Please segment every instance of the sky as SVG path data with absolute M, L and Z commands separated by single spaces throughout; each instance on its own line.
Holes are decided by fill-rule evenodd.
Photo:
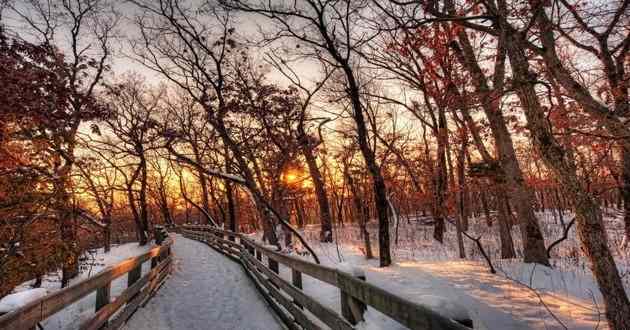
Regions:
M 109 81 L 125 73 L 134 72 L 144 76 L 149 84 L 156 85 L 166 81 L 160 74 L 149 69 L 132 57 L 131 42 L 138 37 L 138 30 L 133 21 L 134 17 L 141 14 L 141 9 L 128 2 L 113 1 L 117 4 L 116 10 L 122 14 L 116 29 L 116 37 L 111 44 L 112 52 L 111 62 L 112 70 L 106 77 Z M 234 17 L 236 32 L 242 39 L 256 39 L 260 29 L 270 27 L 268 22 L 254 14 L 240 14 Z M 293 63 L 293 68 L 305 81 L 314 80 L 321 76 L 319 63 L 305 61 L 300 63 Z M 3 23 L 24 37 L 29 38 L 28 29 L 24 29 L 24 24 L 20 22 L 14 13 L 7 11 L 3 16 Z M 325 104 L 318 104 L 321 110 L 313 110 L 313 117 L 332 117 L 337 113 L 342 113 L 340 106 L 326 102 Z M 250 53 L 258 63 L 264 63 L 264 58 L 269 48 L 281 45 L 277 43 L 270 46 L 256 49 L 252 47 Z M 287 79 L 278 71 L 271 68 L 267 79 L 285 86 L 289 85 Z M 57 45 L 66 53 L 70 51 L 68 41 L 63 38 L 67 31 L 60 31 Z M 411 117 L 406 111 L 398 112 L 402 126 L 409 126 Z M 296 47 L 295 41 L 285 41 L 285 47 Z M 14 4 L 18 10 L 24 10 L 24 5 L 18 1 Z M 394 89 L 400 89 L 400 85 L 393 84 L 388 87 L 395 93 Z M 332 123 L 327 126 L 332 129 L 338 124 Z M 88 46 L 91 40 L 87 39 L 84 45 Z M 324 133 L 331 133 L 325 129 Z M 191 3 L 200 1 L 194 0 Z M 419 134 L 419 130 L 414 130 Z

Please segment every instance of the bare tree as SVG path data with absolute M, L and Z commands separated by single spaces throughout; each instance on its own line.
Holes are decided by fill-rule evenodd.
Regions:
M 217 133 L 225 147 L 229 149 L 235 167 L 241 175 L 235 176 L 225 172 L 207 168 L 185 155 L 178 152 L 173 146 L 178 134 L 172 131 L 168 132 L 169 140 L 166 146 L 178 160 L 203 171 L 210 176 L 216 176 L 246 187 L 258 208 L 263 212 L 263 222 L 269 224 L 267 233 L 272 243 L 277 245 L 277 238 L 271 221 L 275 221 L 298 237 L 317 261 L 317 257 L 299 233 L 271 206 L 257 181 L 248 158 L 241 148 L 240 143 L 231 133 L 229 129 L 231 124 L 229 116 L 234 113 L 232 100 L 238 100 L 241 95 L 235 95 L 230 85 L 238 79 L 234 70 L 235 57 L 246 55 L 245 50 L 237 47 L 234 34 L 235 30 L 230 25 L 230 13 L 222 11 L 207 4 L 193 8 L 174 0 L 146 1 L 134 1 L 133 2 L 143 13 L 135 19 L 140 32 L 140 42 L 133 45 L 135 57 L 150 69 L 154 70 L 190 95 L 204 110 L 210 124 Z
M 497 38 L 504 38 L 499 50 L 504 51 L 510 62 L 512 77 L 512 87 L 515 91 L 525 115 L 533 144 L 549 168 L 556 174 L 566 190 L 576 201 L 575 205 L 577 232 L 585 252 L 591 263 L 594 274 L 605 301 L 607 319 L 614 328 L 630 328 L 630 304 L 613 257 L 607 243 L 607 238 L 604 228 L 601 209 L 596 200 L 580 180 L 577 174 L 578 169 L 571 148 L 561 144 L 555 136 L 553 128 L 548 120 L 548 108 L 538 94 L 537 87 L 542 78 L 532 71 L 528 50 L 541 57 L 547 68 L 570 96 L 579 103 L 586 112 L 602 114 L 608 128 L 617 132 L 619 117 L 609 115 L 612 109 L 592 97 L 588 89 L 573 78 L 559 57 L 556 49 L 557 41 L 550 27 L 554 26 L 549 19 L 543 3 L 533 2 L 522 4 L 523 10 L 511 11 L 505 1 L 501 0 L 496 2 L 483 1 L 484 9 L 487 13 L 482 19 L 492 19 L 493 24 L 489 26 L 475 22 L 481 18 L 456 14 L 469 12 L 464 8 L 457 8 L 453 2 L 447 0 L 442 7 L 436 2 L 425 9 L 434 17 L 429 19 L 450 20 L 463 27 L 491 35 Z M 603 33 L 591 30 L 590 34 L 596 36 L 600 46 L 607 46 L 607 38 L 618 23 L 628 4 L 625 0 L 612 15 L 603 16 L 605 29 Z M 613 49 L 622 50 L 618 54 L 623 56 L 629 50 L 630 40 L 625 38 Z M 618 100 L 625 98 L 625 107 L 621 101 L 620 114 L 627 106 L 627 86 L 624 93 L 618 93 Z M 618 74 L 619 67 L 607 72 Z M 601 57 L 610 60 L 611 52 Z M 514 12 L 519 14 L 517 21 L 513 19 Z M 567 6 L 569 13 L 574 7 Z
M 76 161 L 76 168 L 78 171 L 81 179 L 84 183 L 90 196 L 97 207 L 100 221 L 93 217 L 89 211 L 79 208 L 78 213 L 103 231 L 103 243 L 105 252 L 109 252 L 111 245 L 111 235 L 112 213 L 114 205 L 114 198 L 116 190 L 117 170 L 108 167 L 105 162 L 94 157 L 82 157 Z
M 157 114 L 161 109 L 161 98 L 164 90 L 151 91 L 138 76 L 128 76 L 119 83 L 109 84 L 106 98 L 109 102 L 112 113 L 105 121 L 107 127 L 114 139 L 109 137 L 95 141 L 95 148 L 109 150 L 114 154 L 118 161 L 115 165 L 121 172 L 125 172 L 121 167 L 130 167 L 133 174 L 129 177 L 124 175 L 127 187 L 127 193 L 136 224 L 140 245 L 144 245 L 148 242 L 149 230 L 148 188 L 150 152 L 159 148 L 161 136 L 158 127 Z M 136 195 L 134 187 L 137 183 L 139 187 Z
M 216 133 L 208 122 L 203 109 L 190 97 L 184 93 L 180 92 L 172 96 L 168 95 L 165 99 L 165 107 L 167 122 L 173 122 L 174 126 L 178 127 L 180 143 L 180 148 L 189 148 L 196 163 L 202 164 L 208 162 L 207 157 L 212 153 L 216 153 L 221 146 L 216 146 Z M 209 185 L 207 175 L 201 170 L 196 170 L 196 175 L 201 190 L 200 194 L 203 211 L 199 213 L 204 215 L 209 223 L 213 223 L 212 217 L 208 217 L 211 213 Z M 189 146 L 183 147 L 184 143 Z
M 322 118 L 318 126 L 319 137 L 309 134 L 307 127 L 309 121 L 316 121 L 308 115 L 308 110 L 317 94 L 335 71 L 324 64 L 323 69 L 323 77 L 318 81 L 311 83 L 315 86 L 309 87 L 297 72 L 293 70 L 287 59 L 279 55 L 278 52 L 271 52 L 268 58 L 270 63 L 290 81 L 293 86 L 297 88 L 302 95 L 300 99 L 300 114 L 296 129 L 296 138 L 306 162 L 314 186 L 319 209 L 321 227 L 320 232 L 320 242 L 333 242 L 332 227 L 332 216 L 324 180 L 316 159 L 316 149 L 322 142 L 321 127 L 331 120 L 328 118 Z
M 339 70 L 343 75 L 344 93 L 351 105 L 351 112 L 356 128 L 358 145 L 372 179 L 375 203 L 379 222 L 379 256 L 380 266 L 385 267 L 391 265 L 388 206 L 385 182 L 373 150 L 370 146 L 364 106 L 361 96 L 362 84 L 358 69 L 360 65 L 359 57 L 357 53 L 372 37 L 366 30 L 360 30 L 358 23 L 369 1 L 320 2 L 313 0 L 306 0 L 273 4 L 266 1 L 238 1 L 226 0 L 221 2 L 227 7 L 245 12 L 258 14 L 274 24 L 273 39 L 284 39 L 299 43 L 297 47 L 305 46 L 302 55 L 326 63 Z

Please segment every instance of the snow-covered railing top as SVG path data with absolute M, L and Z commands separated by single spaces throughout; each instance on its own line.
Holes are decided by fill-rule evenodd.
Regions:
M 16 310 L 0 316 L 0 329 L 35 329 L 38 323 L 42 321 L 82 298 L 96 291 L 95 315 L 81 325 L 81 329 L 118 329 L 141 304 L 148 299 L 162 284 L 170 270 L 171 258 L 170 251 L 172 243 L 172 239 L 167 239 L 162 244 L 139 256 L 127 259 L 114 266 L 109 267 L 89 278 L 33 301 Z M 110 299 L 111 282 L 124 274 L 128 274 L 128 287 L 114 299 Z M 141 277 L 142 264 L 150 260 L 152 270 L 145 275 Z M 111 320 L 110 319 L 122 306 L 126 307 Z
M 183 226 L 182 233 L 187 237 L 202 241 L 242 264 L 271 305 L 291 329 L 322 329 L 320 322 L 332 329 L 354 329 L 354 325 L 363 320 L 363 315 L 368 305 L 411 329 L 452 329 L 463 330 L 469 328 L 458 322 L 463 322 L 472 327 L 470 320 L 452 320 L 441 315 L 439 311 L 434 311 L 427 307 L 413 302 L 366 282 L 363 274 L 323 266 L 277 252 L 255 242 L 244 235 L 208 226 Z M 341 295 L 341 314 L 322 304 L 302 291 L 302 273 L 339 288 Z M 291 283 L 283 279 L 279 274 L 279 263 L 291 269 Z M 310 314 L 303 313 L 306 308 Z M 315 322 L 313 317 L 320 321 Z M 267 266 L 262 262 L 266 260 Z

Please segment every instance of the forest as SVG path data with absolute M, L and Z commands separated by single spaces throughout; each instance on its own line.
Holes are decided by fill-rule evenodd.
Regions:
M 92 251 L 131 242 L 150 245 L 156 227 L 176 228 L 185 224 L 204 224 L 251 235 L 280 251 L 319 263 L 325 246 L 342 262 L 342 250 L 351 248 L 377 267 L 394 269 L 398 262 L 414 260 L 472 261 L 499 277 L 505 265 L 526 264 L 567 273 L 577 272 L 593 280 L 592 299 L 610 329 L 630 329 L 630 55 L 630 0 L 149 0 L 0 0 L 0 299 L 25 283 L 37 288 L 52 273 L 62 289 L 86 269 Z

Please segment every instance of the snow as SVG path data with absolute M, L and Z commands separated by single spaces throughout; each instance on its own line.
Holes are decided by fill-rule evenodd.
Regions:
M 103 248 L 101 248 L 86 252 L 82 257 L 85 259 L 80 266 L 80 273 L 76 278 L 72 279 L 70 285 L 90 277 L 109 266 L 117 264 L 124 260 L 147 252 L 152 246 L 150 241 L 146 246 L 139 246 L 138 243 L 129 243 L 118 245 L 113 245 L 108 253 L 105 253 Z M 42 288 L 45 288 L 52 292 L 60 289 L 61 275 L 60 271 L 46 274 L 42 280 Z M 23 283 L 16 287 L 13 292 L 19 292 L 30 289 L 34 280 Z
M 431 237 L 433 227 L 423 225 L 421 221 L 409 223 L 402 215 L 399 230 L 400 239 L 397 245 L 392 231 L 392 253 L 396 261 L 391 267 L 383 268 L 378 267 L 378 260 L 365 260 L 362 243 L 357 226 L 349 225 L 335 230 L 339 245 L 335 243 L 319 243 L 319 227 L 307 227 L 304 233 L 325 266 L 348 269 L 356 266 L 364 270 L 369 282 L 407 299 L 431 308 L 437 312 L 443 309 L 441 305 L 457 304 L 451 312 L 467 311 L 474 324 L 475 329 L 584 329 L 607 329 L 601 295 L 583 256 L 576 258 L 572 256 L 580 252 L 573 228 L 570 233 L 570 239 L 564 242 L 554 250 L 554 255 L 559 256 L 551 260 L 553 268 L 523 263 L 520 259 L 502 260 L 498 257 L 497 226 L 487 229 L 483 219 L 471 219 L 471 234 L 484 233 L 484 245 L 490 254 L 499 273 L 494 275 L 489 273 L 476 248 L 466 241 L 466 253 L 470 260 L 458 259 L 454 227 L 450 225 L 443 245 L 436 242 Z M 339 312 L 339 289 L 305 276 L 303 280 L 306 293 L 314 297 Z M 369 308 L 359 328 L 368 330 L 383 329 L 407 329 L 376 310 Z M 562 227 L 547 213 L 538 213 L 547 241 L 561 237 Z M 618 219 L 609 215 L 606 219 L 611 241 L 622 241 L 623 229 Z M 618 249 L 619 242 L 613 244 L 620 273 L 628 273 L 628 250 Z M 372 227 L 373 251 L 378 254 L 376 228 Z M 515 225 L 513 235 L 517 250 L 520 249 L 520 235 Z M 288 280 L 290 275 L 281 268 L 281 273 Z M 433 297 L 440 297 L 445 300 L 439 303 Z M 566 219 L 571 219 L 571 214 L 565 214 Z M 295 255 L 310 260 L 309 256 L 301 256 Z
M 222 172 L 223 171 L 208 168 L 204 168 L 204 171 L 209 175 L 217 177 L 226 179 L 237 183 L 244 184 L 246 183 L 245 179 L 241 176 L 233 174 Z M 185 156 L 181 155 L 179 155 L 180 160 L 184 160 L 185 161 L 191 165 L 195 164 L 189 159 Z
M 139 246 L 138 243 L 129 243 L 120 245 L 113 245 L 107 254 L 102 248 L 86 253 L 82 256 L 86 259 L 81 265 L 79 275 L 70 281 L 71 285 L 90 277 L 109 266 L 117 264 L 128 258 L 137 256 L 146 252 L 152 247 L 151 243 L 144 246 Z M 41 324 L 46 330 L 54 330 L 77 329 L 82 322 L 90 318 L 94 313 L 96 294 L 93 293 L 86 296 L 43 321 Z M 49 294 L 60 289 L 61 272 L 54 272 L 46 275 L 42 278 L 42 286 L 38 290 L 43 290 Z M 111 294 L 113 299 L 126 288 L 127 282 L 126 277 L 122 276 L 112 282 Z M 28 292 L 33 291 L 32 286 L 33 281 L 28 281 L 15 288 L 10 296 L 24 292 Z M 149 271 L 150 265 L 146 262 L 143 266 L 143 274 Z
M 212 329 L 217 330 L 238 329 L 265 330 L 284 329 L 240 265 L 232 261 L 204 244 L 178 235 L 175 239 L 173 248 L 174 260 L 173 272 L 164 285 L 144 308 L 139 309 L 123 328 L 131 330 L 198 329 Z
M 364 270 L 349 263 L 345 262 L 342 262 L 335 265 L 337 269 L 352 275 L 352 276 L 357 277 L 365 278 L 366 276 Z
M 37 288 L 35 289 L 31 289 L 8 295 L 0 299 L 0 314 L 4 314 L 10 312 L 26 305 L 31 302 L 40 298 L 47 294 L 47 290 L 43 288 Z
M 509 330 L 540 329 L 564 329 L 551 316 L 534 293 L 514 281 L 501 276 L 488 273 L 483 264 L 476 261 L 414 261 L 398 262 L 388 268 L 379 268 L 377 260 L 365 260 L 359 251 L 354 251 L 346 247 L 341 247 L 344 260 L 342 268 L 355 267 L 361 268 L 367 276 L 367 281 L 395 294 L 427 307 L 447 317 L 462 319 L 472 319 L 475 329 L 481 328 Z M 600 322 L 599 329 L 605 329 L 604 322 L 600 320 L 592 304 L 573 297 L 561 297 L 551 294 L 541 293 L 545 302 L 552 312 L 570 329 L 594 329 Z M 339 289 L 304 275 L 303 279 L 305 292 L 339 312 Z M 367 330 L 384 329 L 401 330 L 406 328 L 397 322 L 369 307 L 365 316 L 366 322 L 358 328 Z M 339 261 L 331 257 L 335 248 L 334 244 L 323 244 L 316 248 L 322 258 L 323 264 L 334 267 Z M 290 274 L 281 267 L 281 273 L 285 279 L 289 279 Z
M 458 303 L 454 300 L 439 296 L 431 295 L 422 295 L 418 296 L 418 301 L 422 301 L 424 306 L 428 307 L 442 316 L 448 318 L 455 320 L 470 320 L 471 318 L 469 313 L 467 309 Z
M 416 303 L 421 304 L 449 318 L 472 319 L 475 329 L 607 329 L 601 295 L 581 252 L 573 228 L 569 233 L 569 239 L 553 250 L 552 268 L 524 263 L 518 259 L 502 260 L 498 258 L 498 226 L 487 228 L 483 219 L 471 219 L 471 234 L 484 236 L 482 240 L 499 273 L 490 274 L 474 245 L 466 241 L 467 260 L 458 259 L 454 228 L 449 223 L 444 244 L 438 244 L 431 237 L 432 227 L 402 214 L 399 218 L 399 239 L 392 239 L 393 266 L 380 269 L 377 259 L 365 260 L 358 228 L 350 224 L 334 230 L 337 243 L 319 243 L 319 228 L 307 228 L 303 233 L 317 253 L 324 265 L 358 276 L 366 276 L 366 281 Z M 166 283 L 146 306 L 135 313 L 126 329 L 280 329 L 279 323 L 240 266 L 204 244 L 176 236 L 174 248 L 174 271 Z M 622 248 L 623 230 L 618 213 L 608 210 L 605 219 L 611 244 L 620 272 L 626 275 L 630 269 L 630 249 Z M 95 295 L 91 295 L 57 315 L 63 322 L 46 320 L 45 329 L 64 329 L 77 328 L 79 322 L 93 313 Z M 340 311 L 339 288 L 304 275 L 303 284 L 304 292 L 334 310 Z M 369 306 L 357 330 L 401 330 L 407 328 Z M 114 248 L 110 255 L 96 254 L 89 270 L 85 269 L 81 276 L 93 274 L 107 265 L 119 262 L 129 255 L 138 255 L 137 243 L 121 249 Z M 562 228 L 548 212 L 538 214 L 546 241 L 550 242 L 560 236 Z M 126 278 L 121 278 L 113 287 L 113 297 L 126 286 Z M 518 255 L 521 248 L 520 235 L 515 225 L 513 236 Z M 289 269 L 280 265 L 280 275 L 290 282 L 291 276 Z M 376 227 L 367 227 L 372 233 L 373 244 L 377 244 Z M 310 261 L 312 257 L 301 255 L 298 244 L 295 255 Z M 628 275 L 624 280 L 627 290 L 630 279 Z M 44 287 L 48 289 L 50 282 L 44 278 Z M 248 235 L 255 240 L 261 233 Z

